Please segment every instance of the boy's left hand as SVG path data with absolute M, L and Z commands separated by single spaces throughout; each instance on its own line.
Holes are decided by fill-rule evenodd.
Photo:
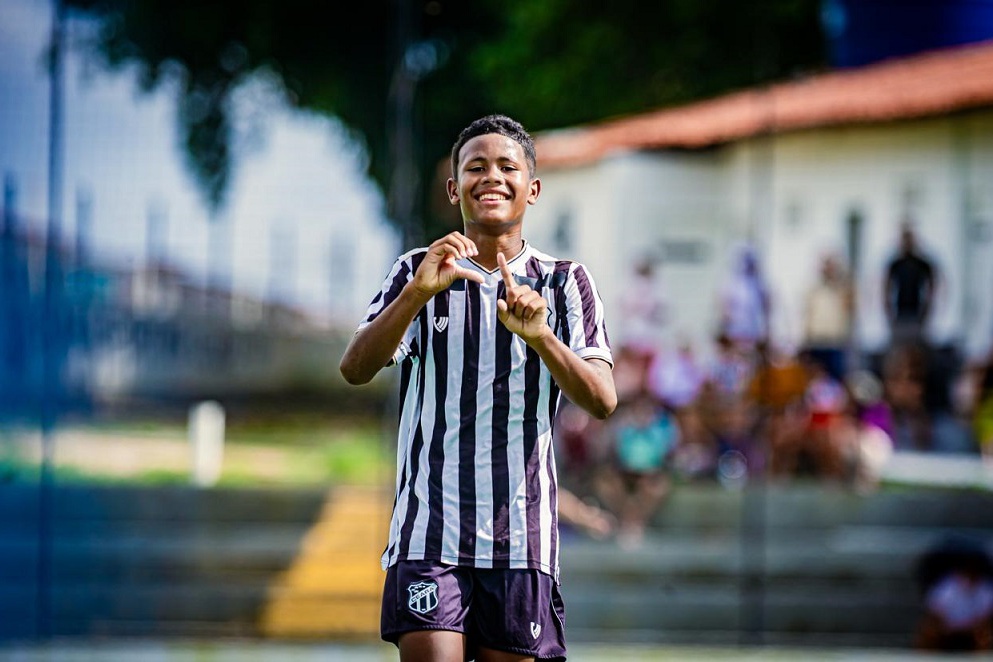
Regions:
M 502 252 L 497 254 L 497 261 L 506 289 L 506 298 L 497 300 L 498 317 L 508 330 L 520 336 L 526 341 L 538 340 L 550 330 L 547 321 L 547 300 L 529 286 L 517 284 Z

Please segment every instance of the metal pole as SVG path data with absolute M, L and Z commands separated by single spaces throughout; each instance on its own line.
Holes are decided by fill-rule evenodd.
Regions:
M 53 465 L 55 446 L 54 431 L 61 397 L 60 380 L 61 364 L 59 348 L 62 340 L 61 310 L 62 298 L 62 230 L 61 226 L 63 169 L 63 93 L 65 25 L 62 0 L 53 0 L 53 11 L 49 76 L 50 81 L 47 222 L 42 339 L 43 371 L 40 410 L 41 441 L 42 447 L 39 483 L 39 520 L 38 539 L 36 635 L 40 639 L 48 639 L 52 633 L 51 581 L 52 577 L 52 507 L 54 486 Z

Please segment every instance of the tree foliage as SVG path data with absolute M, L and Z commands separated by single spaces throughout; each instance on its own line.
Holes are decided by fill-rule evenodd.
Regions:
M 233 92 L 252 74 L 264 70 L 277 74 L 292 105 L 339 117 L 368 147 L 370 174 L 388 194 L 398 163 L 394 142 L 404 106 L 397 104 L 398 85 L 405 83 L 414 95 L 409 119 L 418 179 L 413 217 L 427 221 L 429 235 L 451 221 L 432 206 L 436 165 L 444 159 L 459 129 L 479 114 L 506 111 L 533 131 L 587 123 L 705 97 L 824 66 L 826 59 L 818 16 L 819 0 L 767 0 L 763 2 L 676 0 L 645 2 L 641 0 L 549 0 L 498 4 L 432 0 L 372 0 L 347 4 L 306 0 L 65 0 L 72 7 L 97 17 L 100 29 L 89 49 L 111 67 L 138 64 L 143 86 L 152 89 L 178 68 L 182 73 L 178 103 L 181 133 L 190 165 L 207 200 L 215 209 L 222 205 L 232 169 L 230 101 Z M 405 58 L 426 51 L 433 59 L 417 68 L 398 68 Z

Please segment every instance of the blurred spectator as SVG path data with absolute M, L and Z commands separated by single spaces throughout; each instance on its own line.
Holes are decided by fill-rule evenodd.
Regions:
M 777 475 L 790 477 L 802 475 L 839 480 L 847 478 L 855 461 L 853 427 L 849 418 L 848 395 L 843 384 L 829 373 L 823 363 L 806 354 L 801 354 L 800 361 L 806 379 L 802 400 L 795 403 L 781 433 L 775 437 L 773 445 L 773 467 Z
M 712 438 L 713 463 L 711 476 L 727 484 L 729 478 L 725 470 L 733 469 L 742 473 L 734 480 L 740 481 L 763 473 L 765 469 L 765 454 L 755 429 L 757 420 L 755 403 L 750 399 L 747 392 L 755 370 L 754 358 L 747 357 L 743 350 L 722 333 L 716 337 L 714 352 L 705 370 L 705 381 L 698 400 L 698 407 L 703 421 Z
M 645 356 L 626 346 L 622 346 L 614 354 L 614 365 L 613 374 L 618 401 L 622 402 L 634 398 L 647 391 L 648 374 L 650 367 L 650 362 L 647 366 Z
M 662 332 L 668 320 L 668 304 L 662 284 L 658 276 L 658 258 L 651 256 L 645 256 L 636 263 L 635 270 L 627 284 L 623 287 L 620 302 L 621 315 L 624 321 L 617 347 L 633 359 L 634 365 L 638 369 L 637 376 L 643 380 L 651 363 L 656 357 L 662 346 Z
M 924 603 L 924 613 L 917 627 L 916 645 L 919 649 L 937 651 L 993 651 L 993 562 L 982 541 L 956 534 L 943 539 L 924 553 L 917 565 L 917 579 Z
M 805 403 L 805 397 L 810 378 L 807 367 L 791 352 L 784 347 L 764 343 L 759 346 L 759 363 L 746 391 L 746 397 L 757 406 L 757 436 L 766 440 L 769 450 L 769 473 L 773 475 L 787 475 L 792 468 L 792 457 L 799 440 L 806 432 L 808 421 L 808 413 Z
M 724 402 L 741 399 L 754 371 L 754 361 L 741 352 L 728 335 L 722 333 L 716 337 L 714 352 L 706 369 L 705 386 L 710 394 L 719 402 Z
M 770 294 L 761 271 L 758 255 L 754 248 L 747 243 L 738 248 L 733 258 L 732 270 L 728 279 L 722 287 L 719 296 L 719 332 L 725 335 L 741 348 L 750 353 L 769 337 Z
M 683 338 L 675 350 L 658 354 L 650 366 L 647 383 L 649 392 L 665 406 L 678 414 L 679 411 L 694 404 L 698 398 L 706 377 L 704 369 L 697 360 L 692 341 Z
M 854 421 L 853 432 L 857 457 L 856 469 L 853 478 L 856 489 L 862 492 L 873 491 L 878 485 L 885 465 L 893 453 L 893 443 L 891 435 L 892 421 L 889 407 L 882 395 L 882 384 L 870 371 L 860 370 L 852 373 L 849 377 L 847 386 L 854 408 Z
M 883 371 L 884 392 L 892 412 L 894 448 L 898 451 L 905 450 L 925 452 L 966 453 L 977 452 L 977 447 L 969 429 L 947 411 L 928 402 L 927 396 L 929 373 L 928 353 L 924 346 L 916 344 L 902 344 L 890 350 L 884 360 Z
M 673 472 L 679 479 L 688 481 L 711 480 L 717 477 L 717 469 L 721 450 L 718 440 L 707 423 L 711 413 L 705 408 L 705 401 L 700 401 L 695 405 L 683 410 L 679 426 L 679 438 L 670 460 Z
M 726 485 L 736 481 L 741 482 L 763 475 L 767 464 L 763 445 L 755 430 L 756 421 L 755 410 L 744 398 L 724 403 L 716 412 L 714 433 L 717 441 L 718 455 L 718 479 Z M 741 475 L 736 477 L 728 474 L 728 470 L 739 470 Z
M 858 370 L 850 374 L 847 380 L 847 386 L 855 404 L 857 417 L 862 424 L 876 427 L 891 437 L 893 433 L 893 419 L 890 405 L 884 397 L 883 384 L 873 373 L 867 370 Z
M 593 476 L 607 456 L 602 439 L 605 433 L 605 423 L 591 416 L 584 410 L 567 399 L 563 398 L 556 417 L 555 430 L 556 445 L 555 452 L 560 484 L 573 492 L 581 499 L 593 493 Z
M 883 288 L 883 299 L 886 316 L 890 326 L 891 346 L 926 343 L 926 325 L 934 306 L 939 274 L 932 260 L 921 252 L 911 223 L 908 219 L 901 224 L 899 252 L 887 265 Z
M 812 355 L 805 354 L 804 358 L 810 377 L 805 395 L 805 401 L 809 414 L 808 430 L 804 438 L 803 453 L 809 462 L 810 473 L 819 477 L 837 480 L 846 480 L 853 476 L 857 460 L 856 438 L 852 435 L 854 428 L 854 412 L 850 405 L 849 395 L 843 383 L 829 371 L 829 367 Z
M 597 493 L 605 507 L 616 515 L 619 521 L 619 534 L 622 544 L 632 546 L 640 543 L 647 524 L 668 495 L 670 489 L 669 458 L 678 441 L 678 434 L 675 421 L 651 396 L 644 394 L 632 401 L 621 405 L 608 422 L 608 437 L 612 443 L 612 459 L 597 476 Z
M 976 440 L 980 451 L 984 458 L 993 462 L 993 362 L 988 362 L 982 369 L 978 375 L 974 406 L 971 410 L 971 421 Z
M 854 293 L 852 285 L 839 260 L 834 254 L 822 256 L 818 282 L 807 292 L 804 311 L 804 347 L 816 359 L 824 364 L 831 376 L 838 380 L 844 380 L 846 371 L 845 359 L 852 329 L 852 315 L 854 307 Z

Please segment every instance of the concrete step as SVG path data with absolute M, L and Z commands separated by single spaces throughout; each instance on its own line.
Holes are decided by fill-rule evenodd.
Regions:
M 60 486 L 52 492 L 49 528 L 39 528 L 38 489 L 0 485 L 0 638 L 24 637 L 43 620 L 56 636 L 244 636 L 278 638 L 377 638 L 383 574 L 378 562 L 385 542 L 392 496 L 389 490 L 363 488 L 302 491 Z M 679 485 L 656 517 L 642 545 L 635 550 L 570 534 L 563 537 L 562 575 L 570 639 L 641 641 L 684 643 L 735 643 L 749 637 L 780 645 L 907 645 L 919 605 L 912 574 L 917 557 L 933 542 L 953 530 L 993 541 L 993 495 L 988 491 L 937 488 L 889 489 L 865 496 L 825 486 L 794 484 L 730 491 L 714 485 Z M 50 559 L 45 585 L 39 586 L 38 559 Z

